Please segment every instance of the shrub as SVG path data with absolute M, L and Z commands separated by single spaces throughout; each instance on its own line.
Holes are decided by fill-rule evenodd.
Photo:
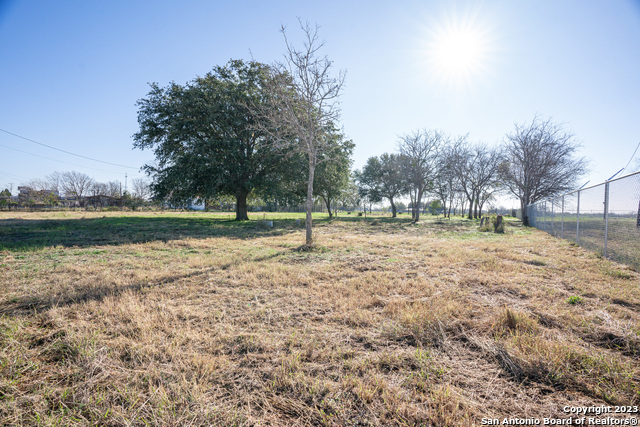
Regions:
M 574 305 L 578 304 L 582 304 L 583 301 L 582 297 L 573 295 L 575 296 L 573 296 L 569 297 L 567 301 L 570 304 Z
M 480 231 L 485 232 L 504 233 L 504 223 L 502 215 L 492 215 L 488 216 L 482 217 L 481 222 Z

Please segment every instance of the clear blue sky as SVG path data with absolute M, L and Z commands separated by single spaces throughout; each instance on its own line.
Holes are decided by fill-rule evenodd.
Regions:
M 279 25 L 287 25 L 293 43 L 300 39 L 296 18 L 319 24 L 322 38 L 326 41 L 325 52 L 338 68 L 348 71 L 342 99 L 342 122 L 346 135 L 355 141 L 355 167 L 360 169 L 368 157 L 396 150 L 398 136 L 420 128 L 439 129 L 453 135 L 469 133 L 470 140 L 498 144 L 516 123 L 530 122 L 536 113 L 564 123 L 583 145 L 581 154 L 591 161 L 591 184 L 601 182 L 626 165 L 640 140 L 640 2 L 631 0 L 411 1 L 325 1 L 321 2 L 281 1 L 74 1 L 0 0 L 0 129 L 80 155 L 133 167 L 129 169 L 79 158 L 0 132 L 0 187 L 16 186 L 55 171 L 78 170 L 102 182 L 144 176 L 137 169 L 154 158 L 149 151 L 132 150 L 132 135 L 138 130 L 136 101 L 148 94 L 147 82 L 184 83 L 232 59 L 280 60 L 285 49 Z M 442 47 L 461 34 L 478 39 L 462 59 L 450 61 L 442 56 Z M 638 167 L 639 153 L 629 168 Z

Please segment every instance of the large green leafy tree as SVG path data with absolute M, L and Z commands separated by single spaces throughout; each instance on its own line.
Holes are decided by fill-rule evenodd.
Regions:
M 231 60 L 227 65 L 216 67 L 203 77 L 199 77 L 183 86 L 173 83 L 163 88 L 154 83 L 146 97 L 138 101 L 138 119 L 140 130 L 134 136 L 134 146 L 141 149 L 153 149 L 157 163 L 145 166 L 146 172 L 154 178 L 151 187 L 156 199 L 167 200 L 176 205 L 185 205 L 194 199 L 202 200 L 228 195 L 236 198 L 236 220 L 247 220 L 247 196 L 252 192 L 267 191 L 283 170 L 290 170 L 287 159 L 271 142 L 256 124 L 257 119 L 248 106 L 267 102 L 264 87 L 269 74 L 269 66 L 252 61 Z

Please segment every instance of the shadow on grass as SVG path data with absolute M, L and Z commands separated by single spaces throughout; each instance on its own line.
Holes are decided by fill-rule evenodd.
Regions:
M 27 251 L 57 246 L 68 247 L 82 247 L 166 241 L 190 238 L 224 237 L 242 239 L 250 239 L 266 236 L 283 235 L 297 230 L 295 220 L 286 220 L 274 221 L 274 228 L 266 228 L 258 221 L 247 221 L 243 222 L 207 217 L 173 217 L 169 216 L 147 217 L 123 217 L 33 220 L 13 219 L 0 220 L 0 250 L 19 251 Z
M 55 291 L 37 295 L 33 294 L 11 299 L 0 303 L 0 317 L 4 316 L 13 317 L 29 316 L 39 312 L 43 312 L 55 307 L 65 307 L 90 301 L 100 302 L 107 297 L 117 297 L 126 292 L 140 293 L 147 289 L 167 286 L 185 279 L 195 278 L 206 275 L 215 271 L 225 270 L 231 266 L 233 262 L 217 267 L 212 267 L 186 273 L 169 275 L 151 282 L 144 280 L 122 286 L 111 284 L 88 284 L 75 286 L 72 291 L 63 293 Z M 279 252 L 268 255 L 245 260 L 251 262 L 261 262 L 282 256 L 284 252 Z
M 87 285 L 75 287 L 72 292 L 64 294 L 56 294 L 32 295 L 14 299 L 6 302 L 0 303 L 0 316 L 18 317 L 23 316 L 29 316 L 35 313 L 42 312 L 54 307 L 65 307 L 70 305 L 92 301 L 100 301 L 109 296 L 118 296 L 128 291 L 140 292 L 147 288 L 169 285 L 180 280 L 204 275 L 215 270 L 215 268 L 210 268 L 204 270 L 196 271 L 184 274 L 169 276 L 155 282 L 151 283 L 145 281 L 123 286 L 107 285 Z

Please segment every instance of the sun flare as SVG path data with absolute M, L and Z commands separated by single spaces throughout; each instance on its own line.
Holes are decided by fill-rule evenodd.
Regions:
M 439 39 L 435 45 L 433 54 L 434 60 L 442 70 L 451 73 L 463 73 L 470 72 L 481 64 L 482 56 L 482 46 L 477 34 L 469 30 L 459 29 L 461 30 L 451 31 L 440 35 Z
M 476 20 L 468 18 L 466 19 L 451 19 L 440 22 L 432 27 L 428 39 L 426 58 L 430 75 L 432 79 L 440 84 L 444 83 L 459 89 L 473 84 L 488 71 L 492 41 L 487 27 Z

